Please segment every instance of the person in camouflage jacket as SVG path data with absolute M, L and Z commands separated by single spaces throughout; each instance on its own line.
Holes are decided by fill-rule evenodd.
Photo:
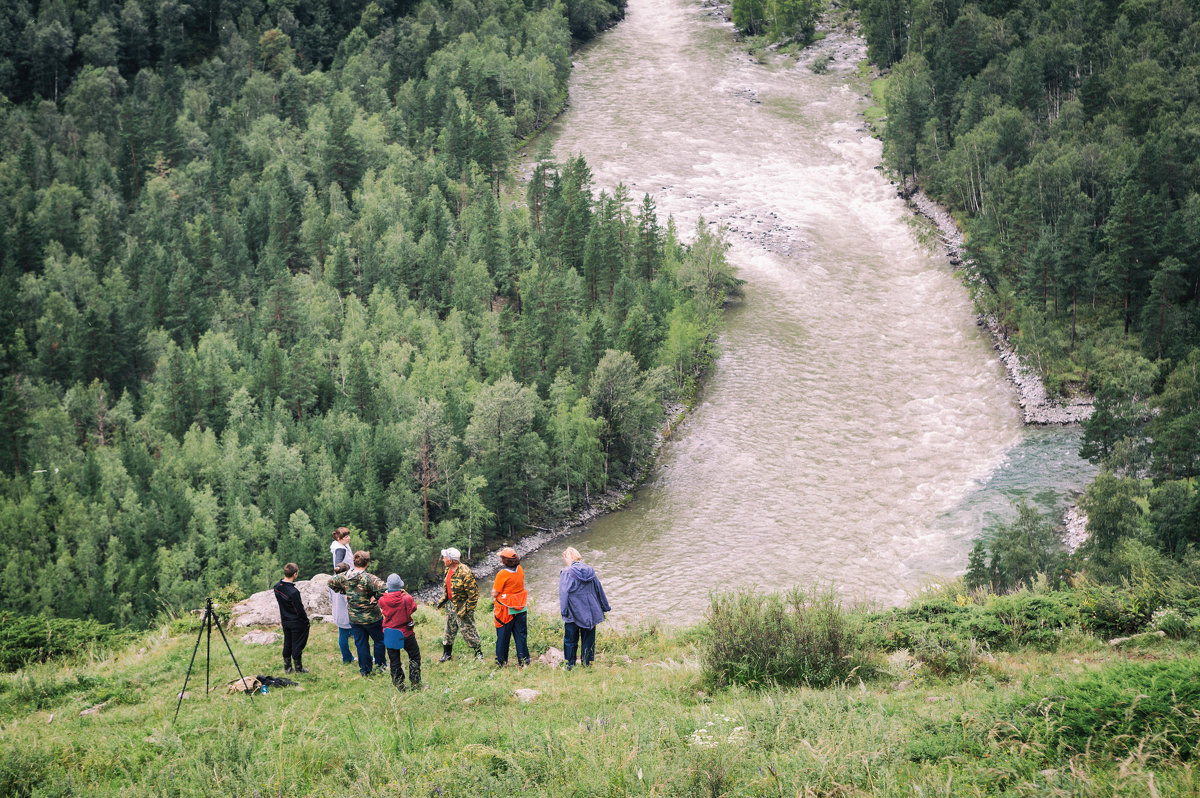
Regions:
M 475 624 L 474 614 L 478 603 L 479 594 L 476 579 L 470 568 L 461 562 L 461 554 L 456 548 L 448 548 L 441 552 L 445 568 L 443 596 L 436 607 L 446 609 L 446 623 L 443 641 L 443 655 L 438 662 L 445 662 L 451 659 L 454 639 L 460 631 L 464 639 L 473 650 L 478 661 L 482 659 L 481 643 Z
M 353 635 L 361 673 L 366 677 L 372 674 L 372 652 L 370 642 L 374 644 L 373 656 L 375 669 L 383 670 L 387 668 L 383 629 L 383 616 L 377 601 L 386 591 L 386 584 L 378 577 L 366 571 L 370 561 L 370 553 L 366 551 L 356 551 L 353 556 L 354 568 L 333 578 L 327 586 L 332 590 L 346 595 L 351 631 Z

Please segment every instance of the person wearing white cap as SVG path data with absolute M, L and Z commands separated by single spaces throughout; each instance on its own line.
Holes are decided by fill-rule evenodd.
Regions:
M 457 548 L 442 549 L 441 555 L 445 569 L 444 584 L 444 594 L 437 607 L 446 609 L 446 623 L 443 641 L 443 654 L 439 662 L 452 660 L 452 650 L 455 637 L 461 631 L 463 638 L 474 651 L 476 660 L 482 660 L 482 649 L 479 635 L 476 629 L 474 615 L 479 596 L 477 583 L 474 575 L 468 566 L 461 562 L 461 554 Z
M 421 654 L 414 630 L 413 616 L 417 608 L 416 600 L 404 589 L 404 582 L 398 574 L 392 573 L 386 581 L 386 593 L 379 598 L 379 606 L 384 616 L 383 625 L 384 640 L 393 683 L 398 690 L 404 690 L 404 673 L 401 660 L 401 651 L 406 651 L 409 656 L 409 681 L 412 689 L 419 689 L 421 684 Z

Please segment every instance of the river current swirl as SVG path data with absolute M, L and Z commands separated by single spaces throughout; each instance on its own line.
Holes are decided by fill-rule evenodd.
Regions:
M 1090 478 L 1092 468 L 1076 457 L 1077 430 L 1025 429 L 1004 371 L 949 264 L 924 245 L 894 187 L 878 169 L 882 151 L 861 120 L 868 86 L 848 61 L 821 75 L 789 56 L 756 61 L 711 9 L 683 0 L 630 0 L 627 19 L 577 55 L 569 107 L 550 133 L 558 158 L 582 152 L 594 172 L 597 189 L 625 183 L 636 201 L 647 191 L 689 241 L 699 216 L 729 228 L 730 259 L 747 282 L 744 300 L 730 311 L 721 343 L 722 353 L 693 412 L 665 445 L 651 476 L 628 508 L 593 522 L 568 539 L 601 574 L 617 620 L 659 619 L 684 623 L 701 617 L 709 590 L 832 582 L 850 599 L 901 604 L 926 578 L 962 572 L 971 542 L 986 524 L 1010 517 L 1013 497 L 1024 496 L 1054 510 Z M 554 543 L 524 562 L 536 608 L 554 612 L 562 544 Z

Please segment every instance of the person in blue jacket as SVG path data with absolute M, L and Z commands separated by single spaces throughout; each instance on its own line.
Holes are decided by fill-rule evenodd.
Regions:
M 566 567 L 560 571 L 559 588 L 560 609 L 564 624 L 564 654 L 567 670 L 571 670 L 574 666 L 578 646 L 582 666 L 589 667 L 594 659 L 595 649 L 595 627 L 604 620 L 604 613 L 611 610 L 604 591 L 594 569 L 583 562 L 580 554 L 574 547 L 568 547 L 562 552 Z

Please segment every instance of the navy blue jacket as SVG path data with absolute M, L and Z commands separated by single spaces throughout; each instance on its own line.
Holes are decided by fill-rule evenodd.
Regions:
M 604 612 L 611 611 L 604 590 L 593 568 L 585 563 L 576 561 L 560 572 L 559 589 L 560 609 L 563 620 L 570 622 L 581 628 L 593 628 L 604 620 Z

